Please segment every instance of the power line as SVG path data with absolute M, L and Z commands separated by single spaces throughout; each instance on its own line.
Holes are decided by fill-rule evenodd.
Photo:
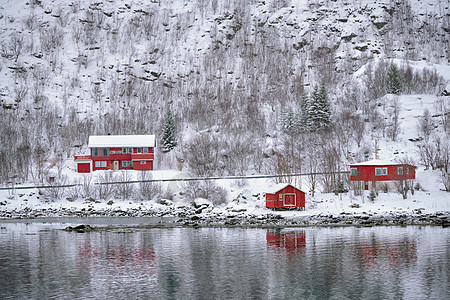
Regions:
M 272 175 L 255 175 L 247 176 L 248 175 L 237 176 L 208 177 L 186 178 L 157 179 L 141 180 L 125 181 L 103 182 L 97 182 L 93 185 L 101 185 L 124 184 L 149 183 L 158 182 L 177 182 L 200 181 L 223 180 L 252 179 L 265 179 L 270 178 L 293 177 L 320 175 L 349 174 L 349 171 L 340 171 L 336 172 L 327 172 L 305 173 L 286 174 Z M 77 184 L 61 185 L 51 185 L 29 186 L 24 186 L 4 187 L 0 188 L 0 190 L 9 190 L 14 189 L 18 190 L 27 189 L 34 189 L 63 188 L 79 186 L 83 186 L 82 182 Z

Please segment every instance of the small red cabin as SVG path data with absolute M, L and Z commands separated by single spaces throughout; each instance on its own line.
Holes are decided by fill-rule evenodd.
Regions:
M 153 170 L 153 166 L 155 142 L 155 135 L 108 135 L 106 136 L 90 136 L 88 146 L 90 151 L 90 155 L 75 156 L 74 158 L 77 165 L 77 173 L 90 173 L 91 171 L 112 169 L 113 170 Z
M 272 191 L 266 192 L 266 207 L 273 209 L 299 209 L 303 210 L 305 207 L 305 193 L 302 191 L 289 184 L 278 184 L 271 188 Z
M 376 160 L 367 161 L 362 163 L 352 164 L 350 166 L 350 181 L 357 182 L 364 182 L 364 189 L 368 191 L 370 182 L 374 188 L 376 186 L 376 182 L 383 181 L 383 182 L 396 181 L 415 179 L 415 172 L 416 166 L 412 165 L 386 161 L 376 159 Z

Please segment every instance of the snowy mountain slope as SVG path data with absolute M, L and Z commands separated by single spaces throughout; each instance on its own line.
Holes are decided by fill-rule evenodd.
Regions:
M 193 173 L 195 168 L 189 162 L 189 152 L 203 150 L 192 146 L 206 144 L 215 153 L 212 174 L 227 175 L 282 172 L 272 166 L 285 160 L 298 161 L 300 165 L 288 172 L 306 171 L 312 152 L 322 162 L 326 153 L 338 152 L 337 166 L 319 166 L 325 169 L 336 168 L 345 169 L 349 161 L 360 161 L 374 155 L 376 139 L 380 154 L 388 160 L 406 154 L 421 163 L 417 152 L 420 136 L 417 126 L 427 108 L 433 116 L 432 139 L 448 140 L 448 124 L 444 117 L 450 109 L 449 96 L 443 96 L 444 89 L 449 90 L 449 4 L 438 0 L 418 1 L 294 1 L 204 1 L 200 0 L 144 1 L 4 1 L 0 2 L 0 155 L 0 182 L 6 183 L 16 176 L 20 182 L 41 182 L 61 165 L 73 169 L 72 155 L 86 152 L 88 136 L 95 134 L 160 134 L 165 112 L 172 109 L 177 123 L 178 148 L 166 155 L 159 153 L 158 169 L 175 169 L 177 161 L 184 161 L 183 170 Z M 303 94 L 309 95 L 319 83 L 325 83 L 333 112 L 333 131 L 319 135 L 304 133 L 294 138 L 303 139 L 303 143 L 291 143 L 291 136 L 280 129 L 280 118 L 285 110 L 298 111 L 299 100 Z M 422 92 L 408 91 L 396 96 L 372 88 L 386 84 L 384 77 L 369 79 L 370 75 L 385 71 L 383 65 L 409 66 L 422 77 L 421 82 L 429 82 Z M 392 139 L 392 109 L 396 102 L 399 115 L 398 131 Z M 71 181 L 77 177 L 71 171 L 64 169 Z M 242 188 L 226 186 L 239 194 Z M 360 138 L 354 128 L 363 128 Z M 415 77 L 408 83 L 414 85 Z

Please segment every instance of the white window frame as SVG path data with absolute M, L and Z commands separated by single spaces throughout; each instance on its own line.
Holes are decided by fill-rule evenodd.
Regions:
M 403 175 L 403 167 L 397 167 L 397 174 L 399 175 Z
M 128 167 L 133 167 L 133 161 L 128 161 Z
M 148 147 L 143 147 L 143 152 L 144 154 L 148 153 L 148 149 L 149 151 Z
M 142 153 L 142 148 L 140 147 L 137 148 L 137 153 L 140 154 Z
M 382 168 L 382 175 L 388 175 L 388 171 L 387 167 L 383 167 L 385 168 Z
M 357 168 L 351 168 L 351 174 L 352 176 L 356 176 L 360 174 L 357 173 L 359 173 Z
M 122 148 L 122 152 L 123 154 L 127 154 L 127 148 Z
M 146 161 L 140 161 L 141 166 L 142 165 L 145 165 L 146 163 Z
M 128 148 L 128 152 L 129 154 L 133 154 L 133 148 Z
M 101 166 L 102 168 L 106 168 L 107 166 L 107 161 L 101 161 Z
M 382 174 L 382 168 L 375 168 L 375 175 L 377 176 L 381 176 Z
M 101 166 L 101 162 L 99 161 L 95 161 L 95 164 L 94 164 L 96 168 L 102 167 Z
M 125 168 L 126 168 L 128 164 L 127 161 L 122 161 L 122 167 Z
M 92 151 L 92 156 L 95 157 L 100 157 L 101 155 L 101 148 L 93 148 Z

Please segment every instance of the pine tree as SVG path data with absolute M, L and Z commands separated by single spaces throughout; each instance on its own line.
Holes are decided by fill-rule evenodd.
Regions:
M 399 95 L 402 91 L 402 84 L 400 74 L 398 69 L 396 65 L 392 64 L 387 74 L 386 85 L 387 83 L 388 93 Z
M 331 121 L 331 114 L 330 105 L 328 100 L 328 96 L 325 85 L 323 83 L 320 88 L 316 86 L 312 94 L 310 103 L 309 104 L 308 115 L 308 119 L 307 124 L 309 129 L 315 131 L 321 130 L 326 128 L 330 125 Z
M 300 111 L 297 118 L 297 122 L 298 126 L 301 130 L 305 130 L 307 127 L 309 116 L 309 99 L 307 95 L 305 94 L 303 94 L 300 100 L 300 104 L 299 105 Z
M 283 132 L 288 134 L 292 134 L 296 132 L 297 128 L 296 120 L 294 112 L 292 110 L 282 111 L 280 118 L 280 125 Z
M 177 146 L 176 137 L 176 129 L 175 122 L 172 115 L 172 114 L 169 108 L 166 114 L 164 121 L 163 127 L 162 142 L 162 151 L 164 152 L 168 152 L 170 151 Z

